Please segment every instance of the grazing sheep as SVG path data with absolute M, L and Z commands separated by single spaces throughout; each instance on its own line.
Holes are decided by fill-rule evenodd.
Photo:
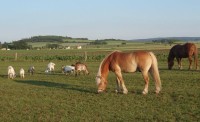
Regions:
M 34 66 L 30 66 L 32 67 L 29 67 L 28 72 L 31 74 L 29 75 L 33 75 L 35 71 L 35 70 Z
M 8 79 L 13 79 L 17 76 L 16 75 L 14 68 L 12 66 L 8 66 Z
M 53 72 L 54 72 L 55 67 L 54 69 L 55 63 L 50 62 L 47 66 L 46 70 L 45 71 L 46 73 L 51 72 L 49 73 Z
M 25 72 L 23 68 L 21 68 L 19 72 L 20 78 L 24 78 L 25 76 Z
M 73 66 L 62 66 L 61 70 L 63 71 L 61 72 L 67 74 L 65 75 L 69 74 L 74 73 L 75 69 L 75 67 Z

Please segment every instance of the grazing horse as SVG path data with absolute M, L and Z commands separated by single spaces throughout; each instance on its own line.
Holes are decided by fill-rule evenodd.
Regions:
M 183 45 L 176 45 L 171 48 L 168 56 L 168 69 L 171 70 L 174 64 L 174 58 L 176 58 L 176 61 L 177 59 L 179 69 L 182 69 L 182 64 L 181 62 L 182 58 L 188 58 L 189 60 L 189 69 L 188 67 L 189 71 L 192 67 L 192 58 L 194 55 L 194 60 L 196 68 L 197 71 L 198 67 L 198 50 L 195 44 L 191 43 L 186 43 Z
M 76 77 L 79 73 L 80 76 L 80 72 L 83 72 L 85 74 L 89 74 L 89 72 L 86 65 L 80 62 L 77 62 L 75 65 L 75 75 Z
M 156 91 L 156 93 L 159 93 L 161 89 L 161 82 L 159 74 L 158 66 L 156 57 L 155 56 L 152 52 L 141 51 L 135 52 L 126 52 L 114 51 L 105 58 L 103 60 L 100 64 L 98 72 L 96 77 L 96 81 L 98 88 L 98 93 L 99 93 L 103 92 L 106 88 L 107 84 L 107 79 L 109 71 L 110 71 L 114 72 L 117 78 L 116 79 L 117 87 L 116 92 L 121 92 L 122 90 L 122 93 L 127 94 L 128 92 L 123 79 L 121 71 L 122 72 L 131 72 L 140 71 L 142 74 L 145 81 L 145 87 L 142 93 L 145 94 L 149 93 L 148 92 L 149 78 L 148 74 L 149 70 L 150 72 L 153 77 L 155 81 Z
M 13 79 L 17 76 L 16 75 L 14 68 L 12 66 L 8 66 L 8 79 Z

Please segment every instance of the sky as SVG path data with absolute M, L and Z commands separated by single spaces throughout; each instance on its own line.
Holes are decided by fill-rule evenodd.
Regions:
M 102 39 L 114 38 L 115 39 L 124 39 L 128 40 L 161 37 L 200 37 L 200 0 L 1 0 L 0 9 L 0 42 L 9 42 L 41 35 L 51 35 L 66 36 L 75 38 Z

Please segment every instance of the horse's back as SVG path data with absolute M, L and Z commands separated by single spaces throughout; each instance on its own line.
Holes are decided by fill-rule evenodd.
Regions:
M 143 68 L 146 67 L 150 68 L 150 67 L 152 63 L 152 59 L 150 53 L 145 51 L 138 51 L 136 52 L 116 52 L 111 55 L 109 61 L 110 59 L 110 67 L 112 71 L 113 69 L 113 71 L 119 68 L 122 70 L 120 71 L 129 72 L 134 72 L 138 69 L 139 70 L 145 69 Z
M 198 50 L 195 44 L 193 43 L 186 43 L 185 45 L 186 47 L 185 48 L 187 49 L 188 55 L 191 55 L 199 53 L 198 52 Z
M 139 51 L 134 53 L 135 60 L 137 64 L 137 66 L 139 69 L 143 69 L 147 67 L 150 68 L 152 63 L 152 57 L 150 53 L 145 51 Z
M 170 49 L 169 56 L 170 57 L 185 58 L 190 57 L 188 56 L 196 55 L 198 52 L 198 50 L 195 44 L 193 43 L 185 43 L 184 45 L 180 45 L 180 44 L 175 45 Z

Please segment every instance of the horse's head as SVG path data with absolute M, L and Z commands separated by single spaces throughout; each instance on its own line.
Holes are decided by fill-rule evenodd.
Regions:
M 174 62 L 172 58 L 171 60 L 168 56 L 168 69 L 171 70 L 174 64 Z
M 104 92 L 105 88 L 106 90 L 107 83 L 106 79 L 101 76 L 96 76 L 96 81 L 98 89 L 98 91 L 96 92 L 100 93 Z
M 87 75 L 89 75 L 89 71 L 87 70 L 85 71 Z
M 89 75 L 89 72 L 86 64 L 79 64 L 81 71 L 82 69 L 85 73 L 85 74 Z
M 88 76 L 89 74 L 89 72 L 87 66 L 85 64 L 85 72 Z
M 35 67 L 33 65 L 32 68 L 33 72 L 35 69 Z

